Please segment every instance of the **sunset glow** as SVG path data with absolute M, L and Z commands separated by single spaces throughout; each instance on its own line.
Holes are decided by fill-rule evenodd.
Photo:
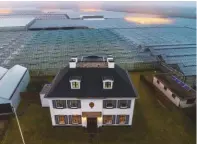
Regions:
M 0 14 L 9 14 L 13 11 L 11 9 L 0 9 Z
M 101 9 L 88 8 L 86 9 L 80 9 L 81 11 L 86 12 L 94 12 L 101 11 Z
M 133 22 L 141 24 L 168 24 L 172 23 L 172 20 L 171 20 L 167 18 L 152 17 L 126 17 L 124 18 L 126 21 Z

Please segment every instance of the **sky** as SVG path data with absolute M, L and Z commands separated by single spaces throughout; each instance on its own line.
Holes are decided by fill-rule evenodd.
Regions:
M 77 4 L 88 6 L 98 6 L 103 5 L 120 6 L 136 6 L 134 5 L 143 6 L 171 6 L 188 7 L 194 7 L 196 6 L 196 2 L 194 1 L 139 1 L 121 2 L 116 1 L 114 2 L 107 2 L 103 1 L 99 2 L 91 2 L 87 1 L 89 2 L 64 2 L 66 6 L 67 5 L 79 5 Z M 46 5 L 51 5 L 51 3 L 55 4 L 56 6 L 61 5 L 62 5 L 62 3 L 54 2 L 41 2 L 38 4 L 37 4 L 38 2 L 26 2 L 22 1 L 12 2 L 4 1 L 0 1 L 0 7 L 23 7 L 25 6 L 34 7 L 38 5 L 42 5 L 48 6 Z

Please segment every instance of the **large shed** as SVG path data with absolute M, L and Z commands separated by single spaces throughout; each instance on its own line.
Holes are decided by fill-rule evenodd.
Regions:
M 0 115 L 12 114 L 12 108 L 13 106 L 16 110 L 20 102 L 20 92 L 21 92 L 25 91 L 30 79 L 29 73 L 27 69 L 27 68 L 24 67 L 19 65 L 15 65 L 15 66 L 8 70 L 0 80 Z

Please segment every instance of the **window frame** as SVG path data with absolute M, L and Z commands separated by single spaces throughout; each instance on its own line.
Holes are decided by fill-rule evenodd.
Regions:
M 70 108 L 73 109 L 78 109 L 78 100 L 70 100 Z M 75 101 L 77 106 L 76 107 L 72 107 L 72 102 Z
M 114 108 L 113 105 L 113 100 L 106 100 L 106 109 L 113 109 Z M 108 107 L 107 104 L 109 104 L 110 101 L 112 106 L 113 107 Z
M 119 115 L 119 124 L 121 125 L 125 125 L 127 120 L 127 119 L 126 115 Z M 124 117 L 125 119 L 124 123 L 121 123 L 120 120 L 121 117 Z
M 112 89 L 113 87 L 113 82 L 115 81 L 107 79 L 105 80 L 103 80 L 103 89 Z M 110 87 L 106 87 L 106 83 L 110 83 L 112 85 Z
M 164 90 L 165 90 L 169 89 L 165 86 L 164 85 Z
M 71 124 L 73 125 L 77 125 L 82 124 L 82 120 L 80 119 L 82 119 L 81 115 L 72 115 Z M 81 120 L 77 121 L 77 123 L 73 123 L 73 117 L 79 117 L 77 118 Z
M 70 80 L 71 89 L 80 89 L 80 82 L 82 81 L 74 79 L 72 80 Z M 78 85 L 78 87 L 73 86 L 73 83 L 77 83 Z
M 112 125 L 113 123 L 113 115 L 103 115 L 103 124 L 108 125 Z M 104 117 L 111 117 L 111 123 L 105 123 L 106 118 Z
M 127 109 L 128 107 L 128 100 L 119 100 L 120 102 L 120 109 Z M 121 107 L 121 101 L 126 101 L 126 107 Z
M 66 124 L 65 121 L 65 115 L 58 115 L 58 124 L 61 125 L 65 125 Z M 65 123 L 60 123 L 60 118 L 61 116 L 64 120 L 62 121 Z
M 57 110 L 58 109 L 63 109 L 64 107 L 63 100 L 55 100 Z M 58 106 L 58 102 L 62 102 L 61 103 L 62 106 Z

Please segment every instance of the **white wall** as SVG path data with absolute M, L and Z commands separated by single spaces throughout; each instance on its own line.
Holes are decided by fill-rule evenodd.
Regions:
M 49 107 L 49 104 L 48 99 L 44 98 L 45 96 L 45 94 L 40 94 L 40 98 L 42 107 Z
M 153 77 L 153 83 L 161 92 L 165 94 L 166 97 L 167 95 L 168 99 L 169 99 L 177 106 L 179 106 L 180 100 L 178 97 L 173 98 L 172 96 L 172 92 L 170 90 L 170 88 L 169 90 L 167 86 L 166 85 L 167 89 L 167 90 L 164 89 L 164 85 L 159 79 L 160 83 L 158 85 L 157 80 L 157 78 L 155 77 Z
M 181 101 L 180 102 L 180 107 L 182 108 L 191 107 L 195 105 L 196 104 L 196 100 L 193 104 L 187 104 L 187 100 L 183 100 Z
M 114 98 L 108 99 L 112 100 L 110 99 L 117 100 L 131 100 L 131 107 L 128 109 L 121 109 L 117 108 L 113 109 L 103 109 L 103 99 L 80 99 L 81 101 L 81 109 L 67 109 L 69 108 L 63 109 L 54 109 L 52 104 L 52 100 L 54 99 L 48 99 L 49 107 L 50 105 L 50 110 L 52 121 L 52 125 L 56 125 L 55 122 L 54 116 L 57 115 L 82 115 L 82 112 L 102 112 L 102 115 L 130 115 L 129 120 L 129 124 L 127 125 L 132 125 L 133 114 L 135 102 L 135 99 L 129 98 L 118 98 L 120 99 Z M 103 119 L 101 118 L 103 117 L 99 117 L 98 119 L 97 117 L 97 124 L 98 126 L 102 126 Z M 86 126 L 87 124 L 87 120 L 86 118 L 82 118 L 82 126 Z M 79 99 L 73 98 L 61 98 L 57 100 L 77 100 Z M 89 103 L 92 102 L 94 103 L 94 107 L 92 108 L 90 108 Z M 106 98 L 105 100 L 107 100 Z
M 13 108 L 14 106 L 16 110 L 18 106 L 19 105 L 21 97 L 20 99 L 20 92 L 24 92 L 25 91 L 28 84 L 30 80 L 29 72 L 27 71 L 25 75 L 18 86 L 11 99 L 10 100 L 12 104 Z

